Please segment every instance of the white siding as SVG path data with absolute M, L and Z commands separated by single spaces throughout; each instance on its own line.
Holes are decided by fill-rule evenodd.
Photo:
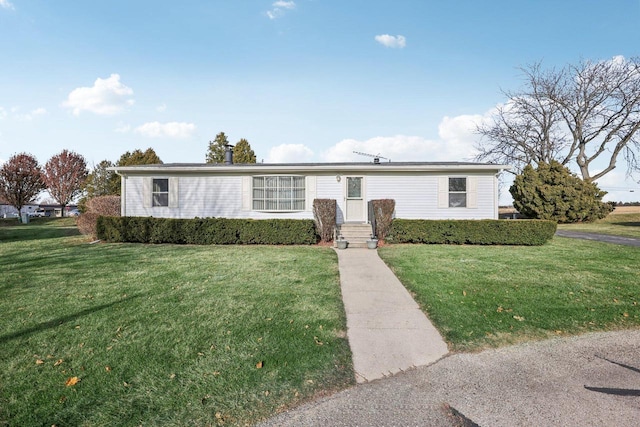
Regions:
M 396 203 L 395 217 L 407 219 L 490 219 L 497 218 L 494 193 L 494 183 L 495 177 L 491 175 L 472 175 L 476 190 L 475 207 L 459 208 L 449 208 L 448 203 L 443 207 L 439 207 L 438 201 L 440 197 L 440 187 L 442 183 L 447 184 L 445 191 L 448 199 L 448 183 L 447 176 L 443 175 L 380 175 L 367 177 L 367 200 L 393 198 Z
M 149 202 L 145 207 L 144 189 L 146 178 L 139 176 L 131 176 L 127 179 L 126 198 L 126 216 L 147 216 L 173 218 L 215 217 L 264 219 L 269 218 L 285 218 L 302 219 L 313 218 L 312 211 L 273 213 L 275 212 L 260 212 L 247 209 L 243 209 L 243 176 L 179 176 L 177 207 L 151 207 Z M 251 193 L 244 190 L 245 198 Z
M 179 176 L 178 183 L 172 190 L 178 189 L 177 207 L 151 207 L 144 199 L 145 176 L 129 176 L 126 181 L 126 200 L 123 200 L 123 213 L 128 216 L 145 216 L 183 218 L 207 217 L 248 218 L 262 219 L 274 218 L 313 219 L 312 204 L 314 198 L 333 199 L 337 201 L 337 220 L 339 224 L 344 222 L 345 199 L 343 190 L 345 177 L 341 175 L 339 182 L 336 174 L 308 175 L 307 181 L 307 205 L 305 211 L 295 212 L 259 212 L 251 209 L 250 177 L 237 175 L 231 176 L 186 175 Z M 394 199 L 396 203 L 395 217 L 409 219 L 490 219 L 497 218 L 497 192 L 496 177 L 492 174 L 478 174 L 454 175 L 472 177 L 470 191 L 474 186 L 476 191 L 468 208 L 459 208 L 439 207 L 438 201 L 442 182 L 447 183 L 447 174 L 432 174 L 408 173 L 401 175 L 392 173 L 352 175 L 365 177 L 366 199 Z

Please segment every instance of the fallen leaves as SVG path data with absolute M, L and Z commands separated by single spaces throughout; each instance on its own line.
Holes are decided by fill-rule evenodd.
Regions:
M 263 361 L 259 361 L 256 365 L 256 369 L 260 369 L 263 368 L 264 364 L 264 362 Z
M 81 380 L 76 376 L 66 379 L 68 380 L 65 382 L 65 386 L 69 387 L 74 386 Z

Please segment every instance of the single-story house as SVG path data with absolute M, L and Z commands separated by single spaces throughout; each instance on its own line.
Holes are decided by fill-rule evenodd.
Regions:
M 312 203 L 314 199 L 336 199 L 338 208 L 336 223 L 368 222 L 367 202 L 376 199 L 395 199 L 395 218 L 416 219 L 498 219 L 498 174 L 510 166 L 484 163 L 446 162 L 382 162 L 255 164 L 233 164 L 232 159 L 222 164 L 163 164 L 115 167 L 111 169 L 121 176 L 121 212 L 123 216 L 147 216 L 173 218 L 216 217 L 265 219 L 274 218 L 313 219 Z

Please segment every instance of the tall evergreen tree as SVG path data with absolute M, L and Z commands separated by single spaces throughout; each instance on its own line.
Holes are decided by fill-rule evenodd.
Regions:
M 152 164 L 162 164 L 162 161 L 152 148 L 149 148 L 143 152 L 139 149 L 137 149 L 132 152 L 125 152 L 116 163 L 116 166 L 128 166 Z M 121 177 L 115 173 L 110 182 L 110 194 L 120 195 L 121 191 Z
M 234 160 L 233 158 L 234 163 L 245 164 L 256 164 L 256 156 L 249 143 L 246 139 L 242 138 L 234 147 L 233 150 Z
M 137 149 L 132 152 L 127 152 L 122 155 L 116 164 L 118 166 L 130 166 L 137 165 L 158 164 L 162 164 L 162 161 L 155 152 L 152 148 L 149 148 L 143 152 L 139 149 Z
M 114 195 L 118 193 L 118 188 L 115 188 L 115 173 L 107 169 L 115 165 L 110 160 L 103 160 L 95 166 L 89 174 L 85 183 L 85 188 L 86 196 L 88 199 L 99 196 Z
M 228 139 L 224 132 L 219 132 L 216 136 L 214 140 L 209 142 L 208 150 L 206 154 L 206 163 L 224 163 L 225 157 L 225 146 L 229 144 Z

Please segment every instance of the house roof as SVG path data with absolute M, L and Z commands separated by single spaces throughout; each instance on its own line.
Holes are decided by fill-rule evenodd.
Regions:
M 512 166 L 489 163 L 457 162 L 382 162 L 378 163 L 368 162 L 346 162 L 342 163 L 272 163 L 238 164 L 177 163 L 128 166 L 116 166 L 108 169 L 124 175 L 133 174 L 168 173 L 278 173 L 334 172 L 402 172 L 449 172 L 462 171 L 493 172 L 497 173 L 503 170 L 508 170 Z

